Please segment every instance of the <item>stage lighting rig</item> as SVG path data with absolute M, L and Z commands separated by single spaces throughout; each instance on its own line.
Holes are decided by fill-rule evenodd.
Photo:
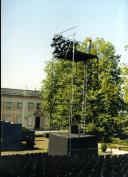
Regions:
M 52 47 L 54 48 L 53 55 L 54 58 L 59 59 L 69 60 L 71 61 L 73 57 L 73 50 L 74 52 L 74 61 L 76 62 L 80 61 L 84 61 L 88 59 L 97 58 L 97 57 L 98 56 L 94 55 L 89 54 L 89 53 L 91 46 L 91 41 L 88 41 L 88 51 L 87 53 L 81 52 L 77 50 L 77 46 L 79 43 L 79 42 L 74 40 L 74 41 L 70 39 L 68 39 L 64 37 L 60 34 L 56 34 L 52 40 L 51 48 Z

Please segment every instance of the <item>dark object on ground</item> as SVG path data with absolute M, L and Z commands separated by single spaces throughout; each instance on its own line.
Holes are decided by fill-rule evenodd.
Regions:
M 31 137 L 27 136 L 26 141 L 26 147 L 29 149 L 34 149 L 35 142 L 33 137 Z
M 109 177 L 127 177 L 128 175 L 128 154 L 124 155 L 112 156 L 74 156 L 70 157 L 66 156 L 48 156 L 48 155 L 44 153 L 40 153 L 38 154 L 14 155 L 12 156 L 2 156 L 1 159 L 0 171 L 2 177 L 33 177 L 86 177 L 102 177 L 100 176 Z
M 107 146 L 104 142 L 103 144 L 102 142 L 101 147 L 102 152 L 105 152 L 107 150 Z
M 78 126 L 76 125 L 72 125 L 71 128 L 71 134 L 76 133 L 78 133 Z
M 20 124 L 13 124 L 9 122 L 7 122 L 1 121 L 1 150 L 4 151 L 20 150 L 21 150 L 21 143 L 22 129 L 22 125 Z
M 35 131 L 31 130 L 22 130 L 22 141 L 26 141 L 27 138 L 30 137 L 28 138 L 33 138 L 35 141 Z
M 98 153 L 98 141 L 96 137 L 97 136 L 91 135 L 74 134 L 60 133 L 59 133 L 50 134 L 49 141 L 49 145 L 48 154 L 51 155 L 69 155 L 67 154 L 76 155 L 82 155 L 80 154 L 87 155 L 92 154 L 97 155 Z
M 26 142 L 26 146 L 21 147 L 24 149 L 34 149 L 35 141 L 35 131 L 29 130 L 23 130 L 22 133 L 22 141 L 25 141 Z
M 45 136 L 47 138 L 49 138 L 49 133 L 46 133 Z

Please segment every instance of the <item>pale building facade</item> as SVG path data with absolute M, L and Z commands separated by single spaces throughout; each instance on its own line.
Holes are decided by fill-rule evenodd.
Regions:
M 5 88 L 1 88 L 1 120 L 17 123 L 21 123 L 23 128 L 24 127 L 25 127 L 29 129 L 41 130 L 46 129 L 47 125 L 47 122 L 43 116 L 43 114 L 41 110 L 41 99 L 39 93 L 39 91 L 27 90 L 13 89 Z

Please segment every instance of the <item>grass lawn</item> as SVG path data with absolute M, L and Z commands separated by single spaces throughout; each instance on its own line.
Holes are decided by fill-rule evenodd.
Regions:
M 35 137 L 35 145 L 33 150 L 29 150 L 15 151 L 7 151 L 1 152 L 1 155 L 11 155 L 20 154 L 35 153 L 41 153 L 49 151 L 48 150 L 48 138 L 42 137 Z
M 43 137 L 36 137 L 35 140 L 35 146 L 34 147 L 38 149 L 45 150 L 45 151 L 48 150 L 48 140 L 50 139 Z

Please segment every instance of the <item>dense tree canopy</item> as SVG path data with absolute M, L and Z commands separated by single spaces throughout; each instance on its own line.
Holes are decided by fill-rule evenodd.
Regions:
M 125 104 L 126 102 L 128 105 L 128 65 L 127 64 L 123 64 L 121 67 L 121 73 L 123 84 L 122 82 L 122 87 Z
M 122 114 L 121 125 L 123 128 L 126 134 L 128 135 L 128 64 L 124 64 L 124 62 L 121 66 L 121 71 L 122 85 L 122 96 L 124 101 L 125 107 L 126 109 L 120 114 Z
M 69 117 L 73 116 L 72 117 L 72 124 L 85 124 L 85 130 L 89 132 L 90 131 L 106 133 L 107 135 L 118 134 L 121 130 L 119 113 L 121 110 L 125 109 L 124 104 L 121 93 L 121 85 L 122 81 L 120 77 L 121 72 L 119 66 L 119 62 L 120 56 L 115 55 L 115 50 L 113 45 L 109 42 L 104 41 L 101 37 L 92 42 L 90 53 L 98 55 L 98 60 L 96 59 L 87 60 L 86 62 L 81 62 L 73 63 L 69 61 L 55 59 L 54 62 L 50 61 L 47 65 L 45 69 L 46 74 L 46 78 L 42 84 L 42 104 L 45 115 L 49 117 L 51 121 L 52 126 L 64 127 L 68 127 L 69 121 Z M 77 46 L 78 50 L 86 52 L 88 38 L 82 44 Z M 71 86 L 73 81 L 73 88 Z

